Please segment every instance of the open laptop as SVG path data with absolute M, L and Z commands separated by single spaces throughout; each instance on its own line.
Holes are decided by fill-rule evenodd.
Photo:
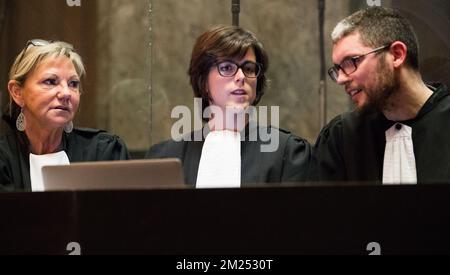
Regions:
M 85 190 L 150 189 L 177 188 L 186 188 L 184 181 L 182 167 L 180 160 L 176 159 L 152 159 L 150 160 L 105 161 L 73 163 L 69 165 L 45 166 L 42 169 L 43 182 L 45 191 L 81 190 Z

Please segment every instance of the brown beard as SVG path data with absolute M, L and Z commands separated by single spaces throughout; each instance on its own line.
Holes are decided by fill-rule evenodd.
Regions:
M 365 91 L 367 96 L 367 102 L 361 107 L 357 110 L 362 114 L 370 114 L 376 112 L 381 112 L 387 108 L 389 98 L 397 91 L 399 86 L 397 78 L 393 71 L 389 69 L 386 63 L 383 55 L 378 59 L 377 72 L 375 83 L 375 87 L 369 88 Z

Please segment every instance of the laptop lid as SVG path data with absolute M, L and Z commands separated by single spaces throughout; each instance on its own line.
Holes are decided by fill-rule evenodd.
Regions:
M 42 169 L 43 182 L 45 191 L 84 190 L 103 190 L 126 189 L 185 188 L 182 166 L 180 160 L 176 159 L 153 159 L 149 160 L 106 161 L 90 162 L 81 162 L 68 165 L 44 166 Z

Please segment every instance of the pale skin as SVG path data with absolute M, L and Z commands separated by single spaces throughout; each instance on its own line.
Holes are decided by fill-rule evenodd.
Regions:
M 256 97 L 257 78 L 249 78 L 245 76 L 241 69 L 238 69 L 236 75 L 229 77 L 224 77 L 220 75 L 216 67 L 214 65 L 211 69 L 208 76 L 208 87 L 212 100 L 209 104 L 219 107 L 223 114 L 226 114 L 226 109 L 233 109 L 237 113 L 244 111 L 253 103 Z M 238 125 L 237 121 L 231 124 L 228 120 L 232 119 L 237 120 L 237 116 L 230 116 L 224 115 L 222 124 L 223 128 L 230 130 L 237 131 L 241 130 L 234 126 Z M 256 62 L 256 57 L 253 49 L 251 47 L 242 59 L 231 59 L 238 64 L 241 64 L 246 61 L 251 61 Z M 217 125 L 212 118 L 209 123 L 211 130 L 223 130 L 218 128 Z M 233 129 L 229 129 L 228 125 L 232 125 Z M 247 123 L 247 118 L 244 119 Z
M 64 126 L 71 121 L 72 121 L 78 109 L 80 97 L 79 89 L 80 81 L 79 77 L 71 60 L 64 56 L 54 58 L 50 57 L 43 60 L 29 75 L 25 82 L 21 84 L 14 80 L 9 81 L 8 88 L 11 97 L 17 105 L 21 107 L 26 121 L 26 126 L 25 133 L 30 143 L 31 152 L 38 155 L 54 153 L 60 148 Z
M 386 52 L 385 59 L 387 67 L 387 72 L 393 73 L 398 83 L 398 88 L 395 93 L 390 96 L 381 110 L 388 120 L 397 121 L 403 121 L 415 118 L 422 107 L 428 99 L 433 93 L 425 84 L 422 79 L 420 73 L 413 70 L 404 63 L 407 55 L 407 48 L 405 44 L 399 41 L 394 41 Z M 364 57 L 358 64 L 357 69 L 354 73 L 347 75 L 341 71 L 337 80 L 337 84 L 345 86 L 346 91 L 359 109 L 366 104 L 369 99 L 367 95 L 368 92 L 377 92 L 372 89 L 377 86 L 375 75 L 380 73 L 377 69 L 377 65 L 380 57 L 374 54 L 371 54 Z M 346 58 L 360 55 L 371 51 L 374 48 L 364 46 L 360 38 L 360 34 L 357 32 L 344 37 L 334 44 L 332 57 L 334 64 L 339 64 Z

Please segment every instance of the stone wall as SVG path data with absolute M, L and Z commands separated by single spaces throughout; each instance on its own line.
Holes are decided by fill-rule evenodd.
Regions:
M 193 95 L 187 74 L 191 51 L 196 37 L 209 28 L 218 24 L 231 24 L 231 0 L 81 0 L 81 7 L 68 7 L 65 0 L 32 0 L 22 1 L 0 0 L 1 37 L 0 46 L 0 81 L 3 106 L 7 99 L 6 75 L 13 58 L 30 38 L 57 38 L 73 43 L 85 60 L 88 76 L 76 125 L 106 129 L 122 137 L 132 151 L 145 151 L 150 145 L 169 138 L 171 126 L 176 120 L 169 117 L 174 106 L 185 105 L 193 109 Z M 269 54 L 271 64 L 268 73 L 270 84 L 260 105 L 280 107 L 280 127 L 287 129 L 313 142 L 319 132 L 319 55 L 318 0 L 241 0 L 240 25 L 255 33 L 265 46 Z M 336 23 L 356 9 L 367 6 L 368 2 L 399 8 L 412 22 L 418 33 L 423 55 L 423 71 L 425 80 L 443 81 L 449 84 L 450 54 L 450 4 L 445 0 L 380 0 L 326 0 L 325 26 L 326 66 L 331 66 L 331 45 L 329 34 Z M 327 79 L 328 95 L 327 121 L 352 107 L 342 88 Z
M 98 16 L 97 29 L 98 38 L 96 51 L 98 63 L 97 72 L 97 100 L 98 104 L 97 127 L 105 129 L 118 135 L 124 139 L 131 151 L 144 150 L 149 147 L 151 109 L 150 98 L 150 71 L 151 67 L 150 44 L 150 20 L 149 15 L 150 3 L 146 0 L 125 1 L 121 0 L 97 0 L 98 8 L 97 12 Z

